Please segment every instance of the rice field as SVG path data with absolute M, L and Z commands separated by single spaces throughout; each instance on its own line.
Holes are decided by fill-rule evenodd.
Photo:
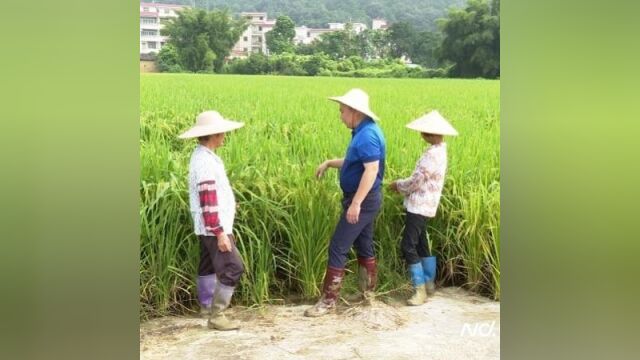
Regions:
M 245 122 L 245 127 L 232 133 L 217 152 L 223 159 L 239 205 L 236 217 L 235 233 L 246 269 L 234 301 L 249 306 L 277 302 L 283 299 L 311 299 L 318 296 L 327 260 L 327 245 L 340 213 L 338 172 L 330 169 L 322 180 L 314 179 L 315 168 L 325 159 L 343 156 L 351 136 L 340 120 L 337 103 L 326 100 L 327 96 L 341 95 L 354 86 L 369 92 L 372 110 L 379 116 L 387 142 L 386 182 L 410 175 L 426 145 L 417 133 L 405 128 L 405 124 L 429 110 L 438 109 L 459 131 L 460 137 L 448 138 L 449 166 L 441 204 L 436 217 L 427 225 L 432 252 L 438 257 L 438 284 L 461 286 L 495 299 L 500 299 L 500 121 L 500 81 L 437 79 L 364 79 L 342 78 L 173 74 L 143 74 L 140 79 L 140 163 L 141 167 L 140 316 L 144 318 L 184 312 L 198 307 L 195 283 L 199 245 L 193 231 L 188 205 L 187 183 L 188 161 L 196 141 L 179 140 L 176 135 L 192 125 L 197 114 L 205 110 L 217 110 L 225 117 Z M 402 293 L 410 288 L 399 246 L 403 225 L 402 197 L 385 190 L 383 208 L 375 224 L 376 255 L 379 263 L 379 292 L 385 294 Z M 347 274 L 343 294 L 356 289 L 356 274 Z M 358 267 L 353 253 L 347 267 L 353 272 Z

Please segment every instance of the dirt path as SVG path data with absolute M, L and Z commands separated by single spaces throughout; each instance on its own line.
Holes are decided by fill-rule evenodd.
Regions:
M 417 307 L 408 307 L 397 304 L 388 305 L 377 301 L 370 307 L 355 306 L 339 308 L 338 313 L 314 319 L 304 317 L 303 312 L 309 305 L 283 306 L 269 306 L 261 311 L 233 308 L 232 315 L 243 320 L 243 329 L 227 332 L 211 331 L 206 328 L 206 320 L 194 318 L 170 317 L 153 320 L 140 325 L 140 359 L 147 359 L 385 359 L 500 359 L 500 304 L 456 288 L 445 288 L 429 299 L 427 304 Z

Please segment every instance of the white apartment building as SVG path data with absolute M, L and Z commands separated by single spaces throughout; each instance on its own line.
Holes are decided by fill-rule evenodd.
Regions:
M 363 23 L 353 23 L 353 30 L 358 34 L 367 29 L 367 25 Z
M 323 34 L 340 30 L 340 29 L 336 28 L 332 29 L 328 28 L 309 28 L 305 26 L 295 27 L 295 32 L 296 34 L 293 41 L 297 44 L 309 44 L 320 37 Z
M 352 23 L 352 28 L 355 32 L 356 33 L 360 33 L 365 30 L 367 29 L 367 25 L 363 23 Z M 347 27 L 345 23 L 328 23 L 329 29 L 334 30 L 343 30 Z
M 177 12 L 186 7 L 184 6 L 165 4 L 140 2 L 140 54 L 158 53 L 167 40 L 167 37 L 160 35 L 160 29 L 162 29 L 167 20 L 178 16 Z
M 376 19 L 372 19 L 372 30 L 385 30 L 388 28 L 388 24 L 386 20 L 385 19 L 381 19 L 377 18 Z
M 188 6 L 173 5 L 169 4 L 140 2 L 140 54 L 158 53 L 167 41 L 167 37 L 160 35 L 160 31 L 168 20 L 178 16 L 178 12 Z M 243 12 L 239 15 L 247 18 L 249 22 L 248 28 L 244 31 L 231 51 L 230 58 L 246 57 L 253 53 L 268 53 L 265 34 L 273 29 L 277 20 L 269 20 L 266 12 Z M 346 23 L 329 23 L 327 28 L 309 28 L 305 26 L 295 27 L 294 43 L 299 44 L 309 44 L 325 33 L 342 30 L 346 27 Z M 383 19 L 374 19 L 372 23 L 372 30 L 387 29 L 387 22 Z M 367 25 L 362 23 L 352 23 L 352 27 L 355 32 L 359 33 L 367 29 Z
M 355 32 L 356 33 L 360 33 L 365 30 L 367 29 L 367 25 L 363 23 L 352 23 L 352 28 Z M 328 23 L 329 29 L 334 30 L 343 30 L 347 27 L 345 23 Z
M 296 34 L 293 41 L 297 44 L 309 44 L 320 37 L 323 34 L 336 31 L 344 30 L 346 27 L 346 23 L 328 23 L 329 28 L 309 28 L 305 26 L 296 27 L 295 30 Z M 367 25 L 362 23 L 352 23 L 352 28 L 354 32 L 358 34 L 367 29 Z
M 242 58 L 246 57 L 252 53 L 260 53 L 267 54 L 266 38 L 265 34 L 273 29 L 277 20 L 268 20 L 266 12 L 243 12 L 239 15 L 248 19 L 249 21 L 249 27 L 243 32 L 238 41 L 231 50 L 230 58 Z

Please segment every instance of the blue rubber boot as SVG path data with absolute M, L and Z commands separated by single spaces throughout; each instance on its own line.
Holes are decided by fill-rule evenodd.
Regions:
M 415 292 L 413 296 L 407 300 L 407 304 L 413 306 L 421 305 L 426 302 L 427 296 L 425 286 L 426 278 L 425 280 L 424 270 L 421 262 L 417 262 L 419 263 L 409 265 L 409 273 Z
M 429 296 L 435 294 L 435 284 L 437 263 L 435 255 L 429 257 L 425 257 L 421 259 L 421 263 L 423 267 L 426 284 L 426 290 Z

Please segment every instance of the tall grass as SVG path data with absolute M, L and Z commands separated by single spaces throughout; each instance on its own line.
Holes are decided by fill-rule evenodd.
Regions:
M 223 158 L 239 204 L 235 227 L 238 245 L 247 269 L 234 300 L 250 306 L 292 296 L 310 298 L 317 296 L 326 264 L 328 243 L 339 216 L 340 200 L 337 172 L 330 169 L 322 180 L 313 179 L 314 168 L 324 159 L 343 156 L 351 134 L 339 120 L 337 104 L 326 100 L 327 96 L 342 94 L 351 87 L 361 87 L 370 94 L 372 107 L 382 120 L 380 124 L 387 140 L 387 180 L 409 176 L 426 145 L 417 134 L 403 125 L 430 109 L 437 109 L 449 119 L 462 135 L 448 139 L 449 167 L 441 205 L 435 218 L 428 225 L 429 241 L 439 260 L 439 283 L 461 285 L 497 299 L 500 295 L 499 228 L 499 82 L 482 80 L 347 79 L 255 76 L 178 75 L 142 75 L 140 133 L 141 179 L 141 317 L 184 311 L 195 305 L 196 293 L 194 282 L 198 258 L 198 243 L 193 233 L 188 211 L 186 181 L 188 162 L 194 143 L 177 139 L 177 135 L 192 124 L 196 115 L 203 110 L 215 109 L 227 117 L 245 122 L 246 126 L 227 137 L 225 146 L 217 151 Z M 406 270 L 399 251 L 403 217 L 402 200 L 398 195 L 385 191 L 383 207 L 375 225 L 376 251 L 379 263 L 379 290 L 386 291 L 407 287 Z M 345 285 L 348 292 L 355 284 L 351 275 Z M 356 266 L 353 255 L 348 265 L 352 271 Z

